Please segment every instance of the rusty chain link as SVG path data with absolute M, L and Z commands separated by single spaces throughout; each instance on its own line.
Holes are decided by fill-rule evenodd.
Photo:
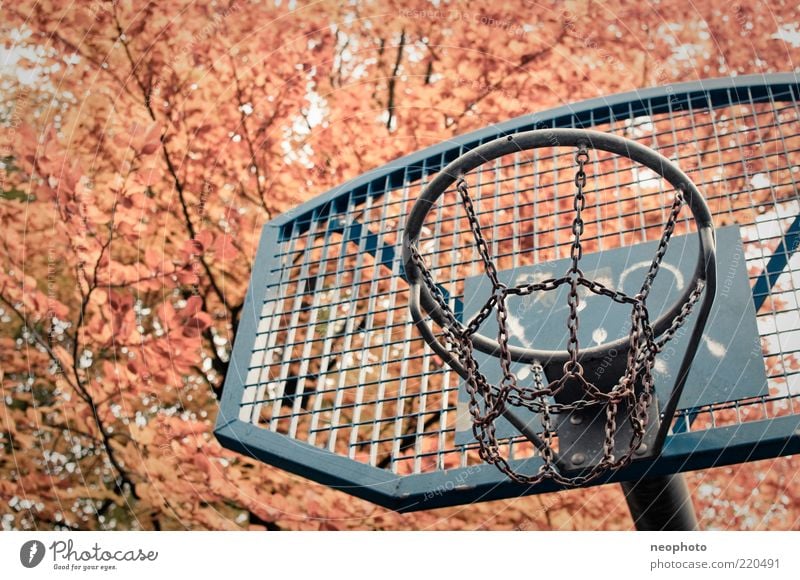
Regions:
M 416 244 L 410 244 L 411 259 L 422 275 L 422 280 L 447 321 L 441 328 L 445 340 L 464 369 L 473 431 L 482 460 L 495 466 L 515 482 L 531 485 L 548 478 L 568 486 L 581 486 L 610 469 L 619 468 L 630 462 L 645 436 L 649 409 L 653 402 L 655 387 L 653 372 L 656 356 L 685 323 L 702 294 L 705 284 L 700 280 L 666 331 L 656 340 L 647 309 L 646 300 L 658 272 L 685 201 L 685 190 L 678 188 L 654 258 L 639 293 L 633 297 L 586 278 L 580 268 L 583 246 L 586 175 L 585 166 L 589 160 L 588 145 L 581 142 L 575 155 L 577 167 L 574 180 L 576 192 L 573 199 L 572 241 L 570 251 L 570 268 L 563 277 L 510 287 L 501 282 L 484 236 L 466 179 L 461 175 L 456 184 L 477 249 L 493 289 L 491 296 L 466 326 L 458 321 L 441 289 L 435 282 Z M 509 340 L 507 299 L 509 295 L 522 296 L 555 290 L 568 283 L 568 359 L 559 378 L 545 385 L 543 367 L 538 363 L 532 364 L 533 386 L 520 386 L 513 370 Z M 632 307 L 626 369 L 615 385 L 605 392 L 585 379 L 580 361 L 579 325 L 580 285 L 592 293 Z M 605 418 L 601 460 L 575 476 L 567 477 L 558 470 L 554 441 L 557 433 L 552 416 L 598 406 L 604 406 Z M 508 406 L 523 407 L 540 414 L 541 431 L 537 447 L 544 463 L 536 474 L 530 475 L 516 472 L 501 453 L 496 434 L 496 422 Z M 481 371 L 474 356 L 472 337 L 494 312 L 497 318 L 499 353 L 502 378 L 498 385 L 492 385 Z M 627 408 L 633 435 L 625 453 L 615 458 L 615 442 L 621 405 Z M 577 382 L 584 397 L 568 403 L 551 401 L 570 381 Z

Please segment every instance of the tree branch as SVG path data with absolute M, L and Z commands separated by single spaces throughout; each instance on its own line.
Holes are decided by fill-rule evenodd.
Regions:
M 105 452 L 112 466 L 118 475 L 115 479 L 115 489 L 119 494 L 124 496 L 125 491 L 124 486 L 127 484 L 133 497 L 139 499 L 136 491 L 135 484 L 117 458 L 116 453 L 111 444 L 111 437 L 100 418 L 98 410 L 92 397 L 77 371 L 77 359 L 74 358 L 77 349 L 73 348 L 73 360 L 72 368 L 75 384 L 64 374 L 65 381 L 77 392 L 80 397 L 91 409 L 93 419 L 98 429 Z M 48 342 L 32 327 L 28 324 L 26 316 L 16 308 L 14 304 L 0 293 L 0 300 L 8 306 L 19 318 L 38 344 L 45 350 L 53 363 L 61 368 L 62 363 Z
M 406 40 L 405 31 L 404 28 L 401 32 L 400 40 L 397 49 L 396 57 L 392 74 L 389 79 L 388 86 L 387 113 L 388 113 L 386 125 L 387 130 L 391 130 L 392 123 L 394 118 L 396 83 L 398 73 L 401 65 L 403 52 Z
M 244 102 L 243 91 L 240 84 L 238 73 L 233 56 L 230 56 L 230 60 L 235 83 L 237 99 L 238 109 L 240 113 L 240 122 L 244 138 L 247 145 L 250 156 L 250 161 L 255 169 L 256 181 L 256 187 L 259 194 L 259 200 L 268 218 L 271 219 L 272 213 L 268 208 L 266 204 L 264 189 L 262 183 L 261 171 L 256 158 L 256 152 L 247 126 L 246 119 L 247 116 L 244 111 Z
M 162 153 L 170 176 L 175 186 L 188 235 L 194 240 L 197 236 L 197 232 L 191 218 L 184 185 L 178 174 L 174 163 L 167 147 L 165 135 L 161 138 Z M 151 104 L 149 92 L 136 72 L 136 63 L 130 50 L 128 42 L 124 39 L 122 27 L 114 7 L 114 18 L 120 42 L 124 48 L 125 53 L 131 69 L 131 73 L 140 89 L 144 100 L 144 105 L 151 119 L 156 122 L 157 118 Z M 231 315 L 232 324 L 235 328 L 237 323 L 232 314 L 237 311 L 237 307 L 230 304 L 226 298 L 213 273 L 209 264 L 201 253 L 197 258 L 205 273 L 210 286 L 219 301 Z M 213 334 L 209 329 L 203 333 L 204 339 L 209 340 L 213 367 L 224 378 L 228 363 L 220 359 L 213 341 Z M 202 300 L 204 311 L 209 311 L 207 298 L 204 293 L 198 292 Z M 221 389 L 215 388 L 214 392 L 217 397 L 221 396 Z
M 554 46 L 562 41 L 566 34 L 566 27 L 562 26 L 559 35 L 546 47 L 537 52 L 524 55 L 520 60 L 520 64 L 503 76 L 497 81 L 488 86 L 482 93 L 466 106 L 463 112 L 449 123 L 446 123 L 447 128 L 456 125 L 480 102 L 496 90 L 513 74 L 527 71 L 524 66 L 539 59 L 552 51 Z
M 177 191 L 179 200 L 188 234 L 193 239 L 197 238 L 197 233 L 189 213 L 184 186 L 178 175 L 174 164 L 167 148 L 165 136 L 162 136 L 161 142 L 163 155 L 170 175 Z M 114 17 L 119 37 L 127 58 L 131 67 L 131 74 L 140 88 L 144 101 L 144 105 L 150 117 L 154 121 L 158 120 L 150 102 L 148 91 L 136 72 L 136 65 L 127 42 L 123 38 L 124 31 L 117 17 L 115 9 Z M 217 282 L 206 259 L 200 254 L 198 259 L 204 270 L 214 293 L 225 308 L 230 311 L 230 307 L 223 292 Z

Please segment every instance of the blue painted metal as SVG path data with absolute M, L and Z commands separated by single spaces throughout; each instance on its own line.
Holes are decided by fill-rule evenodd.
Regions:
M 258 323 L 262 316 L 261 304 L 275 297 L 281 275 L 280 270 L 272 266 L 276 263 L 271 259 L 257 259 L 261 256 L 273 256 L 276 249 L 279 236 L 279 229 L 268 224 L 263 229 L 247 292 L 241 314 L 237 334 L 235 338 L 216 421 L 215 433 L 239 421 L 240 413 L 252 352 L 252 348 L 256 338 Z
M 393 161 L 381 167 L 363 174 L 275 218 L 270 224 L 303 231 L 312 222 L 315 210 L 319 219 L 323 218 L 352 192 L 362 198 L 366 197 L 370 182 L 373 186 L 370 195 L 379 196 L 402 185 L 404 179 L 415 181 L 438 170 L 461 154 L 497 137 L 529 130 L 573 126 L 587 128 L 612 121 L 620 121 L 640 115 L 649 115 L 686 110 L 690 105 L 696 108 L 721 106 L 752 98 L 752 102 L 766 102 L 781 97 L 783 92 L 789 92 L 791 96 L 785 100 L 797 100 L 800 92 L 800 79 L 791 72 L 766 75 L 751 75 L 705 80 L 650 88 L 592 99 L 517 118 L 460 136 Z
M 769 392 L 762 354 L 751 347 L 759 338 L 754 307 L 748 300 L 751 294 L 738 225 L 716 228 L 717 258 L 725 274 L 725 287 L 718 289 L 695 361 L 688 376 L 678 409 L 692 409 L 708 405 L 767 396 Z M 582 272 L 595 279 L 601 276 L 613 287 L 634 296 L 659 242 L 655 241 L 589 254 L 582 258 Z M 559 289 L 553 302 L 546 305 L 533 302 L 523 313 L 519 310 L 522 300 L 509 299 L 509 310 L 520 323 L 519 327 L 532 333 L 519 338 L 511 329 L 513 342 L 529 342 L 550 350 L 564 350 L 566 346 L 566 294 L 568 290 L 566 285 Z M 653 316 L 663 313 L 679 291 L 670 269 L 681 273 L 683 280 L 690 280 L 695 264 L 697 242 L 694 236 L 672 236 L 670 250 L 663 260 L 660 274 L 668 280 L 655 285 L 648 298 L 648 308 Z M 592 344 L 592 333 L 597 329 L 608 329 L 620 336 L 627 336 L 631 330 L 628 322 L 619 325 L 619 319 L 627 321 L 627 306 L 618 305 L 605 298 L 588 293 L 580 299 L 587 306 L 581 314 L 578 336 L 581 345 Z M 673 390 L 682 353 L 688 349 L 689 333 L 681 333 L 671 341 L 659 368 L 656 372 L 656 391 L 659 402 L 667 401 Z M 465 279 L 465 296 L 468 320 L 475 315 L 491 294 L 491 284 L 487 277 L 480 275 Z M 498 272 L 499 279 L 510 286 L 518 284 L 521 277 L 540 269 L 554 275 L 568 270 L 571 259 L 566 259 Z M 479 366 L 491 384 L 498 384 L 502 377 L 499 365 L 492 364 L 494 356 L 482 353 L 475 355 Z M 520 434 L 501 416 L 495 423 L 497 438 L 506 438 Z M 456 445 L 476 442 L 470 425 L 464 430 L 455 429 Z M 518 407 L 517 418 L 531 425 L 541 425 L 539 415 Z M 486 335 L 495 336 L 497 332 L 496 320 L 489 318 L 480 328 Z M 463 382 L 459 387 L 458 399 L 465 413 L 470 397 Z M 727 344 L 724 353 L 711 351 L 709 344 Z M 632 267 L 638 269 L 621 284 L 620 276 Z M 687 320 L 685 327 L 692 328 L 697 318 L 695 312 Z M 512 372 L 521 372 L 525 365 L 512 363 Z M 554 310 L 553 305 L 563 305 L 560 311 Z M 610 373 L 615 382 L 619 377 Z
M 590 127 L 614 120 L 627 120 L 635 116 L 730 105 L 741 99 L 749 102 L 798 101 L 800 85 L 797 75 L 789 73 L 735 77 L 657 87 L 590 100 L 524 116 L 462 136 L 415 153 L 364 174 L 272 220 L 264 227 L 254 264 L 216 422 L 215 434 L 224 446 L 286 470 L 398 511 L 412 511 L 559 490 L 551 481 L 532 488 L 512 483 L 492 465 L 480 465 L 450 470 L 400 476 L 265 429 L 243 419 L 242 407 L 252 355 L 264 304 L 276 301 L 282 274 L 279 245 L 322 221 L 341 224 L 343 236 L 364 243 L 362 226 L 340 219 L 351 201 L 375 200 L 387 193 L 431 174 L 464 152 L 496 137 L 528 130 L 555 127 Z M 800 453 L 800 415 L 794 415 L 696 431 L 676 432 L 667 439 L 662 455 L 654 461 L 639 462 L 606 477 L 606 481 L 623 481 L 650 475 L 661 475 Z M 769 291 L 798 245 L 800 225 L 796 219 L 782 241 L 782 247 L 756 282 L 754 301 Z M 368 232 L 364 250 L 398 275 L 396 250 L 382 241 L 380 232 Z M 535 471 L 539 465 L 538 458 L 513 462 L 514 469 Z M 683 417 L 696 416 L 701 410 L 687 409 Z
M 608 474 L 595 484 L 612 483 L 704 469 L 800 453 L 800 417 L 790 416 L 766 421 L 761 421 L 703 431 L 677 434 L 668 438 L 661 456 L 653 462 L 636 462 L 624 469 Z M 564 490 L 563 487 L 548 480 L 534 487 L 518 485 L 499 474 L 494 466 L 482 464 L 454 470 L 434 472 L 401 479 L 394 503 L 385 506 L 403 512 L 416 511 L 483 501 L 502 499 Z M 526 462 L 511 462 L 513 468 L 523 473 L 534 473 L 542 463 L 537 457 Z
M 800 216 L 797 216 L 786 231 L 779 244 L 771 256 L 765 268 L 758 277 L 753 287 L 753 298 L 756 310 L 760 309 L 778 279 L 785 270 L 791 258 L 797 251 L 800 244 Z
M 368 254 L 373 256 L 378 264 L 392 271 L 397 255 L 395 248 L 391 245 L 384 242 L 380 234 L 373 232 L 357 221 L 352 221 L 348 227 L 341 219 L 337 218 L 330 222 L 327 230 L 342 234 L 346 242 L 360 243 L 364 244 L 364 251 Z M 454 298 L 454 312 L 459 321 L 463 315 L 463 302 L 461 298 Z M 446 300 L 450 300 L 450 293 L 444 286 L 439 287 Z M 404 276 L 402 261 L 400 264 L 401 276 Z

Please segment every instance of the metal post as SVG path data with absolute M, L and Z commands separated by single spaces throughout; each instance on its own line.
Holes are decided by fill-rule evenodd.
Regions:
M 621 484 L 628 505 L 637 530 L 644 531 L 668 530 L 673 531 L 690 531 L 698 529 L 698 524 L 688 487 L 682 475 L 677 474 L 667 476 L 645 479 L 632 482 L 625 482 Z

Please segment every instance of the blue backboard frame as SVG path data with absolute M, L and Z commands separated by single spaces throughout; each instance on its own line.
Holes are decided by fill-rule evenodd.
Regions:
M 347 239 L 353 238 L 380 263 L 391 264 L 398 258 L 396 248 L 382 243 L 380 237 L 370 234 L 365 237 L 357 224 L 336 224 L 336 215 L 354 201 L 381 196 L 409 179 L 418 179 L 435 171 L 462 153 L 497 137 L 538 128 L 569 127 L 590 128 L 608 121 L 694 108 L 713 108 L 737 103 L 798 102 L 800 87 L 796 74 L 777 74 L 718 79 L 653 88 L 585 101 L 522 117 L 463 136 L 400 159 L 361 176 L 306 203 L 266 224 L 260 241 L 222 395 L 214 433 L 225 447 L 397 511 L 411 511 L 554 491 L 562 488 L 550 481 L 534 487 L 516 485 L 491 465 L 475 465 L 451 470 L 401 475 L 353 460 L 257 426 L 240 418 L 244 389 L 265 295 L 282 274 L 276 251 L 281 241 L 323 220 Z M 688 429 L 694 410 L 688 409 L 666 443 L 662 455 L 652 462 L 639 462 L 595 482 L 627 481 L 639 478 L 707 468 L 800 453 L 800 415 L 796 414 L 694 432 Z M 754 303 L 759 307 L 796 249 L 800 225 L 796 216 L 764 270 L 754 282 Z M 515 469 L 533 474 L 541 463 L 536 457 L 513 463 Z

